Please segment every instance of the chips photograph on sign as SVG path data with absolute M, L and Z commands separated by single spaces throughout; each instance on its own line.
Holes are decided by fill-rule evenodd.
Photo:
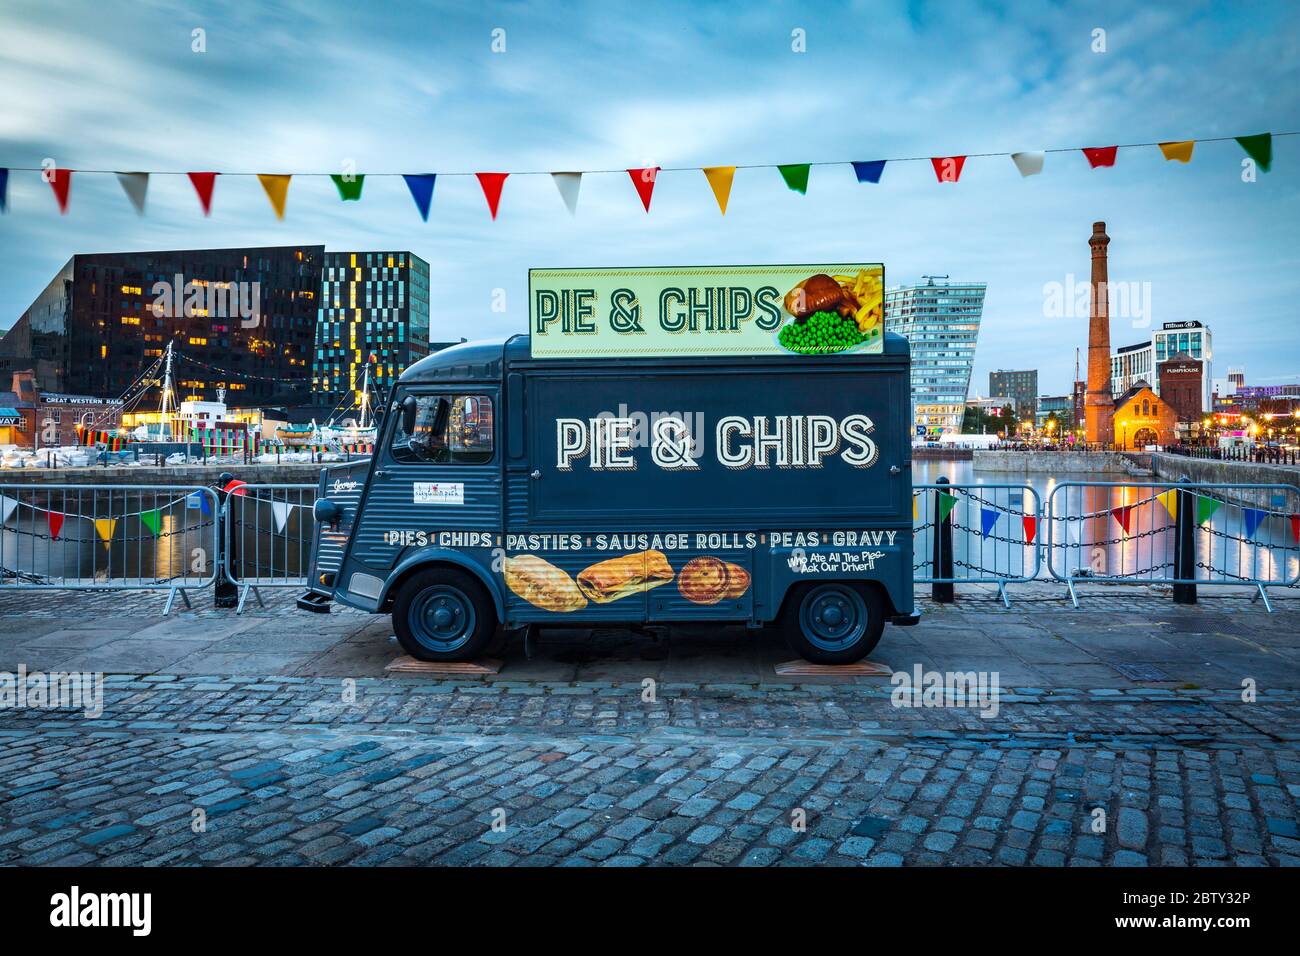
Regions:
M 529 274 L 529 312 L 531 353 L 534 358 L 707 355 L 818 355 L 883 352 L 883 311 L 884 269 L 881 263 L 836 263 L 832 264 L 581 269 L 532 269 Z

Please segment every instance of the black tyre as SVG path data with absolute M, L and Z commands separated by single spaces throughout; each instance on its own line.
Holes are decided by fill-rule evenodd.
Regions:
M 392 620 L 396 636 L 405 651 L 418 660 L 448 662 L 471 661 L 481 657 L 492 642 L 496 634 L 497 618 L 491 599 L 480 582 L 468 573 L 450 568 L 432 568 L 417 573 L 401 585 L 392 609 Z
M 782 621 L 783 630 L 791 649 L 810 662 L 824 664 L 844 664 L 858 661 L 872 651 L 880 641 L 885 620 L 884 602 L 876 589 L 858 582 L 827 582 L 806 586 L 788 599 Z

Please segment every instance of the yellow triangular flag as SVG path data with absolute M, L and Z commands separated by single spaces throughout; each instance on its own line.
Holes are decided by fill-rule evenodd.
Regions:
M 1175 142 L 1166 142 L 1158 144 L 1160 149 L 1166 160 L 1176 160 L 1187 164 L 1191 160 L 1195 140 Z
M 913 505 L 913 519 L 915 523 L 918 519 L 918 507 L 917 498 L 914 494 L 912 501 Z
M 1175 490 L 1171 489 L 1157 495 L 1156 498 L 1165 508 L 1172 519 L 1177 520 Z
M 258 178 L 262 185 L 274 209 L 278 219 L 284 218 L 288 187 L 291 179 L 291 175 L 265 174 L 258 174 Z
M 720 209 L 721 214 L 725 215 L 736 166 L 716 166 L 701 168 L 708 180 Z
M 97 534 L 106 545 L 110 543 L 118 519 L 108 518 L 103 519 L 94 519 L 94 523 Z

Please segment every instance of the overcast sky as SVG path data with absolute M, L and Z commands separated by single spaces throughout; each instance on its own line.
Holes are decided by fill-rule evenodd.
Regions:
M 1295 3 L 854 3 L 518 3 L 445 5 L 349 2 L 125 3 L 6 0 L 0 10 L 0 167 L 38 166 L 47 157 L 70 169 L 337 173 L 351 159 L 360 173 L 567 170 L 864 160 L 1177 140 L 1300 129 L 1300 13 Z M 37 173 L 10 173 L 8 214 L 0 216 L 0 328 L 12 324 L 72 253 L 317 243 L 332 249 L 409 249 L 431 263 L 432 339 L 525 331 L 528 267 L 883 260 L 889 285 L 932 273 L 989 283 L 971 392 L 985 393 L 990 368 L 1039 368 L 1042 393 L 1067 392 L 1087 317 L 1046 315 L 1044 285 L 1086 279 L 1091 222 L 1108 222 L 1111 280 L 1150 289 L 1149 321 L 1205 320 L 1215 330 L 1214 376 L 1243 365 L 1250 384 L 1300 382 L 1300 136 L 1274 140 L 1274 170 L 1245 183 L 1236 143 L 1199 143 L 1189 166 L 1165 161 L 1156 148 L 1121 151 L 1115 168 L 1093 171 L 1080 153 L 1048 154 L 1043 175 L 1023 180 L 1006 156 L 969 159 L 958 184 L 938 184 L 929 161 L 889 164 L 879 185 L 857 184 L 850 165 L 814 167 L 806 198 L 788 190 L 774 169 L 739 169 L 724 219 L 701 172 L 663 172 L 646 216 L 626 173 L 585 177 L 577 217 L 569 216 L 549 176 L 511 177 L 494 223 L 473 176 L 439 177 L 428 224 L 422 223 L 401 178 L 368 179 L 361 202 L 342 204 L 328 178 L 294 178 L 285 221 L 276 221 L 255 177 L 219 178 L 212 217 L 205 219 L 184 176 L 153 177 L 145 218 L 137 217 L 113 175 L 75 175 L 66 217 Z M 1150 338 L 1139 317 L 1114 319 L 1114 346 Z M 206 52 L 192 52 L 194 29 L 206 31 Z M 492 311 L 494 289 L 505 289 L 506 312 Z M 492 52 L 495 29 L 504 30 L 505 52 Z M 793 51 L 793 30 L 806 36 L 806 53 Z

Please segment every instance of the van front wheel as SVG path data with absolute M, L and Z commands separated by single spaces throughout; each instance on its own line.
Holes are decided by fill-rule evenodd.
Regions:
M 415 574 L 401 586 L 393 604 L 392 621 L 398 641 L 407 653 L 419 660 L 452 662 L 475 660 L 484 653 L 493 639 L 497 622 L 492 602 L 480 583 L 467 573 L 449 568 L 432 568 Z
M 810 586 L 800 594 L 792 595 L 785 612 L 783 627 L 788 642 L 793 650 L 808 661 L 824 664 L 844 664 L 858 661 L 876 647 L 882 635 L 884 622 L 884 603 L 876 589 L 854 582 L 829 582 Z

